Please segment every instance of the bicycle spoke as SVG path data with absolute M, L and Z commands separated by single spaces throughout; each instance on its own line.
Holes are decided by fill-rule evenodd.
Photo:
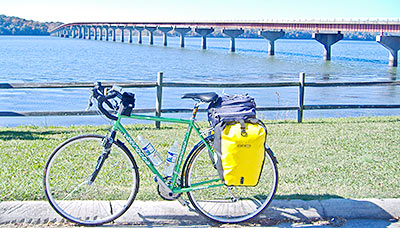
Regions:
M 64 200 L 70 196 L 82 186 L 88 182 L 86 181 L 83 182 L 76 187 L 66 196 L 61 200 Z
M 232 198 L 232 202 L 235 202 L 239 199 L 233 194 L 232 190 L 231 192 L 232 187 L 227 187 L 227 190 L 229 194 L 230 194 Z

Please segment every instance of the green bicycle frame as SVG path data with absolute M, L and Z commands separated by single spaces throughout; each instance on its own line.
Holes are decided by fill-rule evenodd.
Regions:
M 193 184 L 191 187 L 183 188 L 182 189 L 180 185 L 176 186 L 176 185 L 183 161 L 188 142 L 193 129 L 204 143 L 209 151 L 214 151 L 212 147 L 210 146 L 202 135 L 199 128 L 196 124 L 194 118 L 190 120 L 173 118 L 160 117 L 154 116 L 138 115 L 132 114 L 129 116 L 122 116 L 118 114 L 118 119 L 114 123 L 112 130 L 117 130 L 121 132 L 124 137 L 141 159 L 153 173 L 157 176 L 159 180 L 163 181 L 170 189 L 174 193 L 180 193 L 215 187 L 219 187 L 225 184 L 210 184 L 216 182 L 221 181 L 220 178 L 215 179 L 201 182 Z M 142 150 L 123 126 L 120 121 L 124 118 L 126 118 L 142 120 L 155 121 L 186 124 L 188 125 L 185 135 L 177 160 L 172 176 L 172 182 L 169 186 L 166 182 L 163 177 L 150 161 Z

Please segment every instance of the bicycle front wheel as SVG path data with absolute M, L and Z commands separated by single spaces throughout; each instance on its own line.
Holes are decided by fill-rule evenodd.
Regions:
M 122 215 L 131 205 L 137 193 L 139 184 L 139 179 L 137 166 L 131 154 L 125 146 L 118 141 L 113 142 L 110 153 L 104 162 L 94 182 L 89 181 L 90 177 L 94 171 L 98 163 L 98 159 L 105 149 L 102 143 L 104 136 L 96 135 L 82 135 L 69 139 L 56 148 L 50 156 L 46 164 L 44 174 L 44 186 L 46 197 L 53 208 L 63 217 L 73 222 L 84 225 L 98 225 L 110 222 Z
M 205 216 L 215 221 L 223 223 L 238 223 L 253 218 L 269 205 L 276 191 L 278 179 L 278 174 L 275 159 L 270 151 L 266 150 L 264 163 L 262 172 L 260 176 L 259 182 L 255 187 L 235 186 L 228 187 L 224 185 L 219 187 L 206 188 L 201 190 L 192 191 L 188 192 L 188 197 L 195 209 Z M 217 170 L 214 166 L 213 157 L 208 150 L 204 143 L 194 150 L 189 157 L 184 174 L 185 183 L 187 187 L 195 186 L 201 182 L 206 182 L 211 180 L 220 179 Z M 220 181 L 213 184 L 222 183 Z

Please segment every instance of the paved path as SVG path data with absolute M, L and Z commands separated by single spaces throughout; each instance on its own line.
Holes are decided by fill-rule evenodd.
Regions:
M 247 225 L 254 224 L 266 226 L 284 222 L 307 221 L 332 221 L 340 223 L 349 219 L 369 219 L 382 220 L 396 222 L 400 216 L 400 199 L 362 199 L 358 200 L 350 199 L 329 199 L 325 200 L 314 200 L 310 201 L 296 200 L 274 200 L 270 206 L 257 218 L 242 225 Z M 216 224 L 202 217 L 188 207 L 183 207 L 178 201 L 135 201 L 130 209 L 120 218 L 116 220 L 116 224 L 124 224 L 154 226 L 161 226 L 165 225 L 174 226 L 215 226 Z M 27 201 L 19 202 L 0 202 L 0 225 L 13 224 L 38 224 L 61 223 L 65 222 L 50 206 L 46 201 Z

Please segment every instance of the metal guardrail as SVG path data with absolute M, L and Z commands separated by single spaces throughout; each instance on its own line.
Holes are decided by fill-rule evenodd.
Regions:
M 149 113 L 154 112 L 158 117 L 163 113 L 178 113 L 191 112 L 193 109 L 162 109 L 162 89 L 165 87 L 182 87 L 186 88 L 190 87 L 201 88 L 255 88 L 288 87 L 299 87 L 298 106 L 257 107 L 257 111 L 286 111 L 291 110 L 298 111 L 297 120 L 300 123 L 303 119 L 303 114 L 304 110 L 321 110 L 344 109 L 387 109 L 400 108 L 400 104 L 359 104 L 355 105 L 339 104 L 315 105 L 305 105 L 304 96 L 306 87 L 348 87 L 371 86 L 396 86 L 400 85 L 400 81 L 357 82 L 311 82 L 309 83 L 305 82 L 305 73 L 300 73 L 298 82 L 255 83 L 194 83 L 172 82 L 163 82 L 163 73 L 159 72 L 157 76 L 157 82 L 101 82 L 105 86 L 118 85 L 127 88 L 156 88 L 156 103 L 155 108 L 139 109 L 134 109 L 134 113 Z M 20 89 L 63 88 L 90 88 L 95 84 L 91 82 L 73 83 L 0 83 L 0 89 Z M 36 111 L 26 112 L 0 111 L 0 117 L 45 116 L 63 116 L 96 115 L 97 111 Z M 199 109 L 203 112 L 208 111 L 205 109 Z M 155 125 L 159 128 L 159 122 Z

